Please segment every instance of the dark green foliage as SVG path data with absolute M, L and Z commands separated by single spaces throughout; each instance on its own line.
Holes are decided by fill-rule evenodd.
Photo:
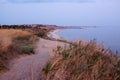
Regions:
M 62 56 L 64 60 L 65 59 L 69 56 L 68 50 L 67 52 L 66 50 L 62 52 Z
M 98 60 L 100 56 L 99 53 L 97 53 L 93 55 L 92 54 L 91 58 L 93 61 L 97 61 Z
M 34 48 L 32 47 L 26 47 L 22 48 L 22 53 L 29 54 L 33 54 L 34 52 Z
M 40 32 L 34 35 L 37 35 L 38 37 L 42 37 L 42 38 L 46 36 L 46 33 L 44 32 Z
M 50 71 L 51 65 L 51 64 L 52 63 L 48 62 L 43 70 L 45 73 L 46 74 Z
M 31 35 L 26 35 L 28 36 L 20 36 L 16 38 L 17 40 L 22 41 L 26 41 L 24 40 L 28 41 L 31 37 Z
M 5 64 L 1 59 L 0 62 L 0 71 L 6 68 Z

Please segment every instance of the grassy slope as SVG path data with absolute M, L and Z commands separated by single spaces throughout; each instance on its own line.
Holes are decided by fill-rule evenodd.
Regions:
M 33 45 L 32 45 L 35 39 L 35 38 L 32 33 L 25 31 L 17 29 L 18 30 L 10 29 L 0 29 L 0 71 L 6 68 L 7 68 L 9 60 L 14 59 L 12 58 L 16 57 L 21 54 L 29 54 L 34 53 L 34 50 Z
M 101 46 L 97 45 L 94 41 L 88 42 L 90 43 L 85 43 L 81 41 L 78 43 L 74 43 L 68 48 L 67 49 L 59 47 L 55 50 L 56 55 L 49 61 L 43 70 L 43 74 L 44 74 L 42 79 L 45 80 L 120 80 L 120 57 L 116 55 L 114 55 L 108 51 L 104 49 Z

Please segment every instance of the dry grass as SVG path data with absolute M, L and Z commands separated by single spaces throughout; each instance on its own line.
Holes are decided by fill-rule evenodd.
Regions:
M 56 54 L 50 61 L 47 65 L 47 66 L 50 65 L 49 67 L 45 67 L 43 71 L 43 75 L 44 74 L 42 78 L 44 80 L 120 80 L 120 57 L 111 53 L 107 50 L 103 49 L 103 47 L 99 45 L 97 45 L 94 41 L 88 42 L 90 43 L 85 43 L 81 41 L 79 43 L 75 43 L 71 44 L 69 48 L 67 49 L 59 47 L 58 46 L 55 52 Z M 47 69 L 47 73 L 46 71 Z
M 16 30 L 12 29 L 0 29 L 0 71 L 8 66 L 7 65 L 7 64 L 9 60 L 10 60 L 14 57 L 19 56 L 17 55 L 22 54 L 26 53 L 27 54 L 34 53 L 32 43 L 34 42 L 35 38 L 32 33 L 25 31 L 17 29 Z
M 24 31 L 20 30 L 8 29 L 0 29 L 0 47 L 1 51 L 7 51 L 8 47 L 9 46 L 10 46 L 15 38 L 22 37 L 30 36 L 31 34 L 31 33 Z

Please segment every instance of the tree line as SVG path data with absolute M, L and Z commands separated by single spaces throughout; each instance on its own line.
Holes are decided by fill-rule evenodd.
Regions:
M 0 29 L 24 29 L 37 28 L 39 29 L 41 27 L 45 27 L 45 25 L 0 25 Z

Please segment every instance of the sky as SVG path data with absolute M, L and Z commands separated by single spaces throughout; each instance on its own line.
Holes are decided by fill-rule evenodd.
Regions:
M 33 3 L 40 2 L 85 2 L 94 1 L 92 0 L 1 0 L 2 3 L 6 2 L 15 3 L 30 3 L 33 2 L 31 3 L 35 2 Z
M 71 26 L 120 26 L 120 0 L 0 0 L 0 24 L 38 24 L 49 24 L 54 25 Z

